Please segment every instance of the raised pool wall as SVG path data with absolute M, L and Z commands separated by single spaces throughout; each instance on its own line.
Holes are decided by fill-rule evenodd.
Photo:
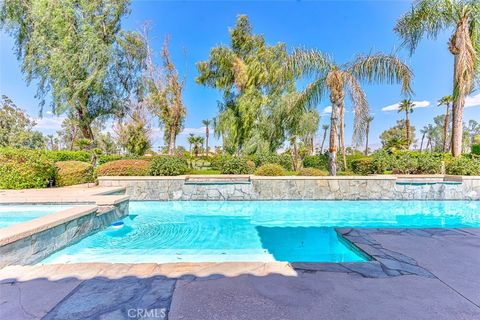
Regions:
M 442 175 L 420 176 L 380 176 L 307 177 L 294 176 L 288 177 L 228 176 L 195 176 L 157 177 L 98 177 L 99 185 L 103 187 L 124 187 L 131 200 L 480 200 L 480 176 L 446 176 Z
M 114 222 L 128 215 L 128 199 L 108 206 L 96 206 L 92 205 L 81 208 L 74 208 L 65 210 L 33 220 L 3 228 L 0 237 L 0 268 L 10 265 L 23 265 L 37 263 L 54 252 L 74 243 L 91 234 L 100 231 Z

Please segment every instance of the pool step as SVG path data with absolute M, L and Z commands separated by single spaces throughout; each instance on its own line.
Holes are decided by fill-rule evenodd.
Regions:
M 245 176 L 241 175 L 237 176 L 229 176 L 216 176 L 215 177 L 209 176 L 186 176 L 184 184 L 187 185 L 230 185 L 247 184 L 251 184 L 250 176 Z

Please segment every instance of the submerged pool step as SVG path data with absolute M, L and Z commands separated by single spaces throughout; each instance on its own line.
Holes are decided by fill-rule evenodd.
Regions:
M 462 185 L 462 182 L 454 181 L 411 181 L 405 180 L 403 181 L 398 181 L 397 180 L 396 185 L 403 185 L 416 186 L 435 185 Z

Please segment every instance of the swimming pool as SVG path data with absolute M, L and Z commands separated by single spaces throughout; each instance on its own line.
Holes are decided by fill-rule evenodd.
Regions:
M 480 226 L 480 201 L 237 201 L 231 202 L 148 201 L 130 203 L 130 215 L 124 219 L 122 227 L 110 227 L 54 254 L 41 263 L 112 262 L 130 263 L 151 262 L 159 263 L 174 262 L 266 261 L 321 262 L 363 261 L 367 258 L 338 236 L 333 227 L 391 227 L 395 228 L 428 227 L 438 228 Z
M 24 222 L 66 209 L 73 207 L 73 205 L 44 205 L 40 204 L 30 205 L 26 205 L 22 204 L 18 205 L 0 205 L 0 228 L 7 227 L 14 224 Z

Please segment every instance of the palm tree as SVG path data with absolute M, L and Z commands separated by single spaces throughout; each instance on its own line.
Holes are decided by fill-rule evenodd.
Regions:
M 203 144 L 205 140 L 203 137 L 198 136 L 194 136 L 192 140 L 193 147 L 193 151 L 195 155 L 195 157 L 198 157 L 198 155 L 200 152 L 202 148 Z
M 326 139 L 327 131 L 329 127 L 329 126 L 330 125 L 326 124 L 322 126 L 322 128 L 324 131 L 323 136 L 320 153 L 323 154 L 323 150 L 325 141 Z
M 373 123 L 374 118 L 373 116 L 369 116 L 366 120 L 367 121 L 366 126 L 366 132 L 365 136 L 366 140 L 365 153 L 366 156 L 368 156 L 368 152 L 369 148 L 368 147 L 369 141 L 369 137 L 370 125 L 372 121 Z
M 208 157 L 209 153 L 209 125 L 211 124 L 211 120 L 209 119 L 204 119 L 206 120 L 202 120 L 202 123 L 205 127 L 206 147 L 206 154 Z
M 409 116 L 413 111 L 415 104 L 409 99 L 405 99 L 400 102 L 398 112 L 405 112 L 405 128 L 406 132 L 407 150 L 410 146 L 412 141 L 411 142 L 410 131 L 410 121 Z
M 446 112 L 444 118 L 443 139 L 443 152 L 447 152 L 448 144 L 448 134 L 449 122 L 450 110 L 450 106 L 452 102 L 452 96 L 448 95 L 450 96 L 445 96 L 441 98 L 438 102 L 438 106 L 442 106 L 445 105 L 446 107 Z
M 480 31 L 480 2 L 476 0 L 421 0 L 416 2 L 412 8 L 398 20 L 395 30 L 403 40 L 404 45 L 408 46 L 412 55 L 423 36 L 430 38 L 436 38 L 442 31 L 450 29 L 454 30 L 448 44 L 449 50 L 454 57 L 452 130 L 451 145 L 452 153 L 454 157 L 460 156 L 462 151 L 463 127 L 463 112 L 466 96 L 472 91 L 475 80 L 480 78 L 479 58 L 480 54 L 480 43 L 479 39 Z
M 356 146 L 363 144 L 366 131 L 366 120 L 369 115 L 369 109 L 366 96 L 360 85 L 361 80 L 370 83 L 402 83 L 402 92 L 411 93 L 410 84 L 412 76 L 411 70 L 394 55 L 386 55 L 381 53 L 372 55 L 360 55 L 353 61 L 342 65 L 337 64 L 324 54 L 316 50 L 306 50 L 296 49 L 291 56 L 288 66 L 297 75 L 307 75 L 315 79 L 303 92 L 297 102 L 303 105 L 317 105 L 324 96 L 329 92 L 332 109 L 330 120 L 329 159 L 329 169 L 330 175 L 336 175 L 337 147 L 336 143 L 337 127 L 339 127 L 341 144 L 343 144 L 344 118 L 344 99 L 347 92 L 353 103 L 355 115 L 353 141 Z M 338 124 L 339 115 L 340 119 Z
M 430 125 L 426 126 L 427 144 L 426 148 L 427 150 L 430 145 L 430 152 L 434 151 L 433 150 L 433 143 L 432 143 L 435 133 L 435 128 L 433 125 L 429 124 Z
M 190 155 L 192 152 L 192 146 L 195 142 L 195 137 L 193 133 L 190 133 L 188 139 L 187 139 L 190 146 Z
M 420 152 L 422 152 L 424 140 L 426 135 L 428 132 L 428 127 L 426 126 L 424 126 L 423 129 L 420 130 L 420 132 L 422 135 L 420 147 Z

